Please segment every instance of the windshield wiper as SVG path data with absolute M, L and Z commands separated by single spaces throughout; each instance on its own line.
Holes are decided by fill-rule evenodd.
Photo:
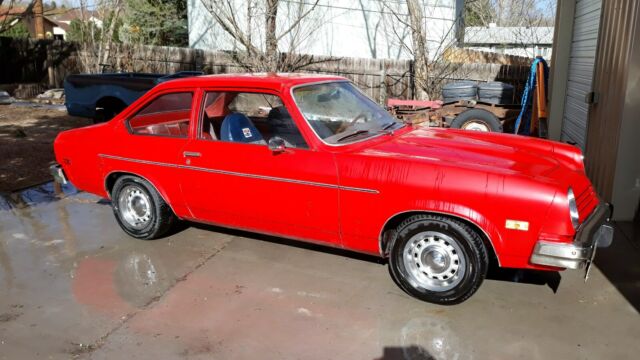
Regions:
M 369 133 L 369 130 L 358 130 L 354 132 L 343 136 L 337 139 L 336 142 L 340 142 L 349 138 L 366 133 Z
M 385 125 L 380 129 L 379 128 L 378 132 L 381 133 L 392 135 L 396 129 L 389 129 L 398 123 L 394 121 Z M 401 128 L 406 124 L 402 124 Z
M 383 130 L 383 131 L 388 129 L 396 124 L 396 122 L 391 122 L 387 124 L 380 129 Z

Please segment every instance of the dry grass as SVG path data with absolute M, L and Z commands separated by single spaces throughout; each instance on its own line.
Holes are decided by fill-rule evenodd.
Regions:
M 9 192 L 35 185 L 52 180 L 47 167 L 54 162 L 53 143 L 58 133 L 65 130 L 85 126 L 91 124 L 91 120 L 69 116 L 66 112 L 55 109 L 40 107 L 26 107 L 10 105 L 0 105 L 0 192 Z

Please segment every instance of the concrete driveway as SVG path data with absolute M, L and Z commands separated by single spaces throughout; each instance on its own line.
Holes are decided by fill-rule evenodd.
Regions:
M 612 248 L 602 251 L 588 284 L 583 283 L 582 272 L 540 273 L 495 270 L 474 297 L 459 306 L 445 307 L 423 303 L 404 294 L 389 277 L 386 265 L 373 258 L 258 235 L 202 226 L 191 226 L 163 240 L 145 241 L 131 239 L 118 228 L 109 206 L 94 196 L 81 193 L 60 200 L 25 208 L 0 211 L 0 359 L 62 358 L 132 359 L 186 358 L 219 359 L 547 359 L 637 359 L 640 348 L 640 247 L 622 233 L 617 234 Z

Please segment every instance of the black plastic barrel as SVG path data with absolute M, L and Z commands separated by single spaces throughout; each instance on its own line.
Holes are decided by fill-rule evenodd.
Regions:
M 513 102 L 514 87 L 512 85 L 501 82 L 489 82 L 485 83 L 478 84 L 478 97 L 480 102 L 483 102 L 495 104 L 512 104 Z
M 466 80 L 450 83 L 445 85 L 442 90 L 442 96 L 445 103 L 458 101 L 461 100 L 477 100 L 477 95 L 478 87 L 477 83 L 473 81 Z

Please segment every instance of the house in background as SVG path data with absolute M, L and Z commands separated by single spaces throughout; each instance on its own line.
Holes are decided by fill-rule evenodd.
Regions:
M 305 27 L 294 36 L 288 36 L 280 39 L 279 50 L 287 52 L 292 49 L 298 53 L 317 55 L 344 57 L 405 59 L 413 58 L 407 48 L 411 43 L 411 35 L 408 27 L 397 20 L 396 15 L 402 16 L 407 13 L 402 1 L 360 0 L 320 0 L 316 7 L 305 20 Z M 427 35 L 429 53 L 431 57 L 438 56 L 447 46 L 456 42 L 455 36 L 464 4 L 463 0 L 425 0 L 423 10 L 425 31 Z M 188 0 L 189 47 L 206 50 L 234 50 L 243 49 L 217 23 L 202 0 Z M 246 16 L 247 2 L 242 0 L 231 0 L 237 10 L 234 14 L 242 29 L 247 29 Z M 259 40 L 264 30 L 264 21 L 260 18 L 254 18 L 252 37 L 255 44 L 263 44 Z M 296 10 L 301 3 L 294 1 L 281 1 L 278 10 L 278 14 L 286 14 Z M 287 27 L 285 22 L 277 25 L 281 29 Z M 313 4 L 313 0 L 304 3 Z M 292 47 L 291 42 L 297 44 Z
M 81 19 L 85 18 L 88 22 L 92 22 L 99 28 L 101 28 L 103 24 L 103 21 L 99 19 L 93 11 L 85 11 L 84 14 L 78 9 L 64 9 L 64 11 L 60 11 L 47 17 L 56 23 L 56 27 L 54 29 L 54 35 L 60 35 L 65 40 L 67 40 L 67 34 L 70 29 L 72 21 Z
M 464 41 L 461 45 L 466 48 L 473 50 L 520 56 L 531 58 L 538 56 L 542 56 L 546 59 L 550 59 L 552 51 L 553 43 L 554 27 L 499 27 L 492 23 L 489 27 L 466 27 L 464 30 Z
M 21 6 L 5 7 L 0 8 L 0 26 L 4 25 L 7 30 L 11 28 L 20 27 L 26 29 L 30 38 L 36 38 L 35 17 L 32 5 L 25 7 Z M 43 21 L 45 38 L 64 40 L 66 32 L 53 18 L 50 14 L 43 14 Z

